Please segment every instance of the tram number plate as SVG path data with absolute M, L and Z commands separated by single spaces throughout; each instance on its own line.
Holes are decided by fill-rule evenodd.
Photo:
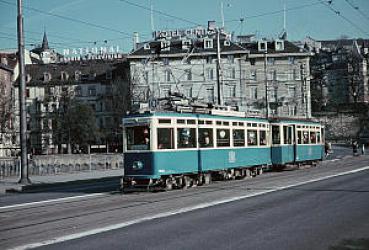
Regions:
M 234 151 L 229 151 L 228 158 L 229 163 L 235 163 L 236 161 L 236 152 Z

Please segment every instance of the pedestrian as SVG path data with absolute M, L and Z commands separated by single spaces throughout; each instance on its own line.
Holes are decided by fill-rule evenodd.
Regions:
M 329 146 L 328 142 L 325 142 L 325 149 L 324 147 L 325 151 L 325 157 L 327 158 L 329 154 Z
M 353 155 L 356 156 L 357 154 L 358 149 L 358 145 L 357 141 L 353 141 L 352 145 L 353 151 Z

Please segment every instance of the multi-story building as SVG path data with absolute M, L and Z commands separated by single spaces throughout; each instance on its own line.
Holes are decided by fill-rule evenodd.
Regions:
M 151 41 L 136 44 L 136 48 L 128 57 L 131 75 L 132 100 L 137 103 L 144 103 L 155 104 L 157 100 L 166 96 L 170 92 L 179 92 L 188 98 L 210 103 L 217 103 L 217 99 L 223 99 L 223 104 L 237 107 L 251 115 L 266 116 L 267 109 L 270 116 L 280 116 L 311 117 L 310 95 L 309 60 L 312 53 L 303 51 L 288 41 L 281 40 L 269 41 L 262 40 L 243 43 L 232 41 L 231 36 L 221 34 L 218 47 L 217 33 L 198 28 L 194 30 L 157 32 L 155 38 Z M 217 63 L 219 55 L 221 63 Z M 217 85 L 219 81 L 220 85 L 219 91 Z M 218 98 L 219 92 L 222 98 Z
M 98 134 L 88 143 L 95 145 L 105 145 L 105 151 L 121 150 L 122 141 L 120 129 L 121 118 L 127 109 L 128 101 L 126 93 L 129 93 L 128 88 L 127 73 L 125 69 L 124 58 L 110 60 L 92 60 L 55 64 L 34 64 L 26 66 L 26 90 L 28 145 L 30 152 L 37 154 L 45 154 L 67 152 L 80 149 L 80 147 L 68 147 L 70 140 L 68 137 L 68 131 L 60 132 L 61 131 L 57 124 L 56 118 L 61 119 L 71 107 L 71 102 L 82 104 L 90 107 L 95 117 Z M 76 120 L 68 122 L 78 122 L 78 116 Z M 18 92 L 18 85 L 16 85 L 16 92 Z M 18 102 L 15 107 L 19 107 Z M 87 148 L 84 152 L 88 152 Z
M 343 40 L 323 41 L 315 42 L 315 47 L 313 47 L 316 51 L 315 55 L 312 59 L 311 66 L 312 74 L 313 78 L 312 83 L 312 94 L 313 112 L 319 112 L 322 110 L 335 110 L 341 106 L 357 103 L 369 103 L 368 68 L 368 56 L 369 40 L 357 39 L 359 40 L 349 39 Z
M 7 55 L 0 55 L 1 59 L 0 68 L 0 157 L 8 157 L 16 155 L 16 135 L 14 125 L 14 112 L 13 108 L 14 94 L 12 86 L 13 80 L 13 66 L 8 60 Z

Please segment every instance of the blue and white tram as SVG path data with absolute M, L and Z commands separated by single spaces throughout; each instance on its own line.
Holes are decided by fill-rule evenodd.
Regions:
M 303 161 L 312 161 L 322 159 L 322 140 L 320 124 L 311 122 L 307 124 L 302 121 L 297 122 L 284 120 L 270 122 L 266 119 L 187 113 L 163 113 L 157 112 L 131 115 L 123 119 L 124 137 L 124 167 L 123 188 L 131 187 L 160 188 L 186 187 L 192 185 L 208 184 L 215 177 L 221 177 L 227 179 L 233 179 L 239 177 L 244 177 L 261 173 L 264 166 L 278 165 Z M 306 132 L 311 139 L 305 144 L 303 140 Z

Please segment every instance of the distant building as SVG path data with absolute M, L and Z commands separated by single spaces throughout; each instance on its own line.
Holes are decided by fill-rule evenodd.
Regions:
M 0 67 L 0 157 L 8 157 L 15 156 L 17 152 L 17 145 L 16 129 L 14 125 L 15 116 L 14 115 L 14 102 L 13 77 L 14 72 L 13 69 L 15 65 L 11 58 L 4 54 L 0 54 L 0 60 L 1 58 Z
M 220 37 L 220 72 L 217 76 L 217 44 L 216 33 L 199 28 L 195 30 L 181 30 L 156 32 L 155 37 L 152 41 L 137 43 L 133 52 L 128 55 L 130 70 L 132 99 L 134 103 L 147 103 L 151 106 L 157 104 L 156 100 L 167 96 L 169 92 L 179 92 L 188 98 L 208 103 L 216 103 L 218 98 L 217 83 L 218 77 L 222 84 L 224 104 L 237 107 L 251 115 L 266 116 L 266 96 L 268 97 L 269 115 L 274 116 L 311 117 L 310 94 L 310 66 L 309 61 L 312 53 L 303 50 L 285 40 L 265 41 L 266 40 L 254 41 L 251 36 L 240 37 L 238 42 L 232 41 L 231 36 L 222 33 Z
M 105 148 L 104 152 L 115 150 L 121 151 L 122 147 L 122 136 L 120 130 L 121 118 L 127 109 L 127 105 L 128 101 L 125 95 L 128 91 L 128 84 L 126 68 L 123 58 L 122 60 L 96 60 L 80 61 L 56 64 L 34 64 L 26 66 L 26 94 L 27 116 L 27 130 L 29 134 L 29 151 L 35 154 L 68 153 L 68 140 L 64 139 L 67 135 L 55 135 L 55 114 L 63 114 L 68 106 L 71 100 L 90 106 L 95 113 L 97 126 L 100 132 L 100 136 L 90 143 Z M 18 93 L 19 89 L 17 83 L 16 88 L 16 96 Z M 17 101 L 15 109 L 19 109 L 19 104 Z M 56 137 L 62 137 L 62 139 Z
M 44 64 L 55 63 L 59 62 L 62 57 L 62 56 L 55 51 L 55 50 L 50 48 L 48 42 L 46 31 L 44 33 L 43 40 L 41 46 L 35 48 L 30 51 L 38 56 L 39 62 Z
M 309 47 L 316 51 L 315 55 L 312 59 L 311 64 L 311 72 L 313 77 L 312 84 L 312 94 L 313 112 L 319 112 L 322 110 L 333 110 L 343 105 L 358 103 L 369 103 L 368 68 L 368 56 L 369 40 L 357 39 L 339 39 L 341 40 L 323 41 L 319 41 L 312 44 L 318 47 Z

